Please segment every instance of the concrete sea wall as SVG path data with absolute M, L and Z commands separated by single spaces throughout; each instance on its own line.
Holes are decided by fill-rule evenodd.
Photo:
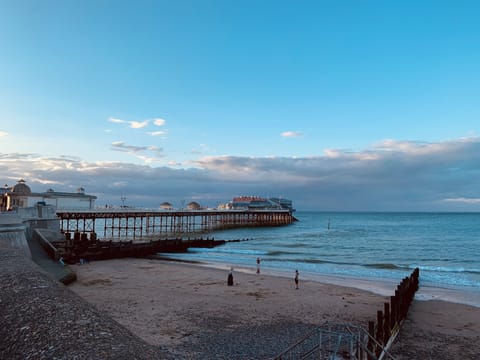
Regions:
M 46 272 L 32 260 L 29 243 L 34 244 L 29 237 L 29 233 L 38 233 L 37 227 L 49 229 L 56 219 L 34 219 L 26 220 L 13 213 L 1 213 L 0 218 L 0 359 L 173 359 L 167 351 L 147 344 L 111 318 L 97 310 L 54 278 L 51 274 Z M 39 244 L 33 248 L 35 253 L 42 249 Z
M 62 284 L 54 280 L 31 260 L 27 258 L 21 249 L 0 242 L 0 359 L 169 359 L 173 358 L 165 351 L 147 344 L 112 319 L 97 310 Z

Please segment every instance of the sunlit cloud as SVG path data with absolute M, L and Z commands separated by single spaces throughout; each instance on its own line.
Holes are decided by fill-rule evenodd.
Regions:
M 155 118 L 157 119 L 153 119 L 153 121 L 154 125 L 159 126 L 164 126 L 166 122 L 165 120 L 160 118 Z
M 281 136 L 287 138 L 292 138 L 299 137 L 303 136 L 303 133 L 295 131 L 286 131 L 281 133 Z
M 0 131 L 0 137 L 4 137 L 8 136 L 8 133 L 3 131 Z
M 138 129 L 143 128 L 147 126 L 149 121 L 147 120 L 143 120 L 145 121 L 129 121 L 130 127 L 134 129 Z

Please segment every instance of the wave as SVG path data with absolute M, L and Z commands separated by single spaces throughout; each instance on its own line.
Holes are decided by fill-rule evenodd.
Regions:
M 267 261 L 276 262 L 302 263 L 313 264 L 335 264 L 340 265 L 343 263 L 328 261 L 329 260 L 311 259 L 304 259 L 300 260 L 296 258 L 278 258 L 272 257 L 274 258 L 270 258 L 266 259 Z M 345 265 L 344 262 L 343 265 Z
M 241 249 L 227 248 L 191 248 L 190 247 L 189 252 L 194 253 L 211 253 L 232 254 L 249 255 L 264 256 L 269 255 L 269 252 L 258 250 Z
M 368 268 L 384 269 L 389 270 L 400 270 L 409 269 L 409 267 L 407 266 L 403 266 L 390 263 L 372 263 L 370 264 L 361 265 Z
M 463 273 L 480 274 L 480 269 L 474 269 L 476 268 L 471 269 L 462 267 L 451 267 L 439 266 L 417 265 L 410 265 L 408 268 L 413 269 L 417 267 L 421 270 L 435 272 L 442 272 L 459 273 Z
M 277 250 L 278 251 L 269 251 L 267 254 L 267 255 L 272 256 L 276 256 L 289 255 L 293 255 L 298 254 L 294 252 L 290 252 Z

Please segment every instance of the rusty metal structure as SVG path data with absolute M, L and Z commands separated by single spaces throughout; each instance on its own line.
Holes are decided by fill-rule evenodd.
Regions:
M 196 210 L 169 211 L 161 210 L 156 211 L 128 209 L 102 209 L 98 210 L 56 211 L 57 216 L 60 222 L 60 230 L 64 233 L 96 233 L 98 237 L 106 240 L 125 239 L 138 240 L 185 236 L 191 234 L 205 233 L 216 230 L 243 227 L 260 227 L 288 225 L 297 220 L 289 210 Z

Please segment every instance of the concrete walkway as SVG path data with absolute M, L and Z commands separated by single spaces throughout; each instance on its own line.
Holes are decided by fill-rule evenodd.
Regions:
M 76 281 L 76 276 L 75 272 L 68 267 L 68 265 L 63 265 L 58 261 L 53 260 L 46 252 L 42 247 L 37 239 L 33 236 L 29 236 L 27 239 L 33 261 L 49 274 L 56 280 L 61 282 L 66 285 L 70 284 L 71 282 Z

